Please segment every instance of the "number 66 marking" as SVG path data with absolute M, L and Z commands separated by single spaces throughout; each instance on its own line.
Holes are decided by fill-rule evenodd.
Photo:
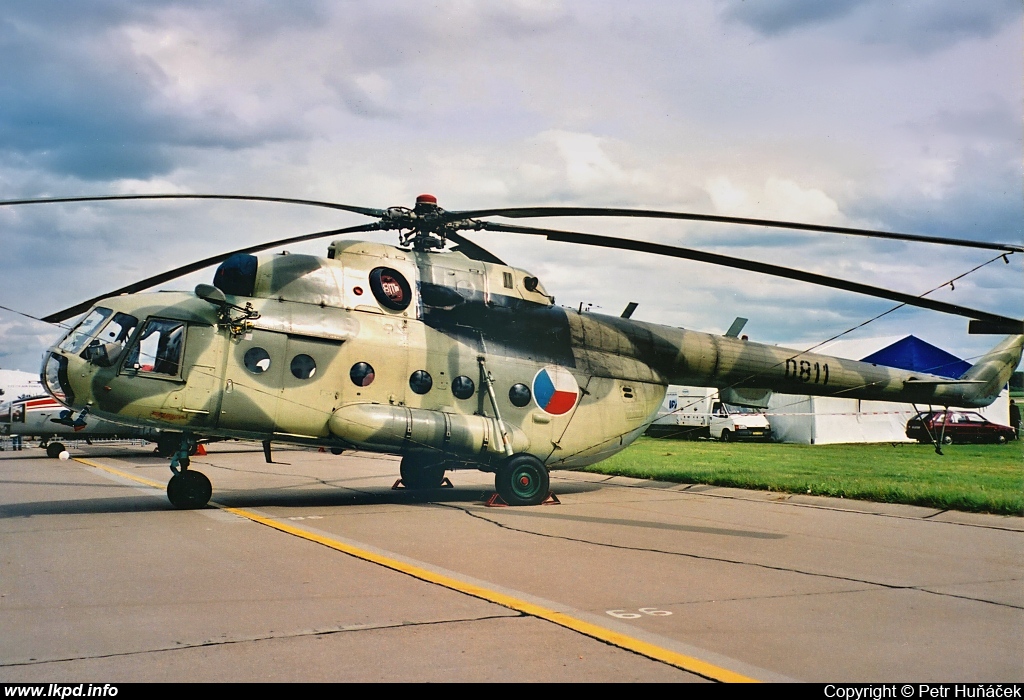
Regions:
M 650 607 L 638 608 L 638 612 L 628 612 L 624 610 L 607 610 L 606 614 L 622 619 L 635 619 L 640 618 L 644 615 L 655 616 L 667 616 L 672 615 L 672 612 Z

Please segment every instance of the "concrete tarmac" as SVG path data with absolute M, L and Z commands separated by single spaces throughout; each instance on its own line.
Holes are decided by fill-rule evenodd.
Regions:
M 68 682 L 193 681 L 632 681 L 783 680 L 843 682 L 1024 682 L 1024 519 L 554 471 L 551 486 L 561 504 L 528 508 L 486 507 L 493 477 L 477 472 L 448 473 L 455 487 L 424 492 L 391 489 L 399 474 L 396 457 L 358 453 L 337 456 L 312 450 L 278 449 L 269 465 L 258 447 L 222 442 L 192 462 L 213 481 L 215 506 L 197 511 L 174 511 L 165 498 L 168 464 L 144 447 L 112 446 L 77 447 L 69 461 L 48 459 L 39 448 L 0 453 L 0 681 Z

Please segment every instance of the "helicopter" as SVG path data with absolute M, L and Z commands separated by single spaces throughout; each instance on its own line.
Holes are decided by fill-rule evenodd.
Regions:
M 538 505 L 549 497 L 549 470 L 586 467 L 626 448 L 655 420 L 669 384 L 717 387 L 727 402 L 744 404 L 743 394 L 771 391 L 960 407 L 983 407 L 994 400 L 1020 361 L 1024 344 L 1024 321 L 932 299 L 765 263 L 656 243 L 489 221 L 491 217 L 521 218 L 577 216 L 658 218 L 782 228 L 994 250 L 1004 257 L 1024 250 L 1018 245 L 801 223 L 650 210 L 579 207 L 523 207 L 446 211 L 432 195 L 419 195 L 414 206 L 377 209 L 323 201 L 242 195 L 147 194 L 0 201 L 0 206 L 138 199 L 211 199 L 276 202 L 329 208 L 372 217 L 370 223 L 287 238 L 206 258 L 109 292 L 42 318 L 53 323 L 84 314 L 45 354 L 41 379 L 54 398 L 79 414 L 174 434 L 181 442 L 170 458 L 169 501 L 177 508 L 205 507 L 212 495 L 212 482 L 190 466 L 189 454 L 199 438 L 260 440 L 269 462 L 271 442 L 401 454 L 400 479 L 410 489 L 438 488 L 449 470 L 474 469 L 494 473 L 496 493 L 509 505 Z M 618 317 L 558 306 L 537 276 L 506 263 L 463 235 L 462 231 L 492 231 L 542 236 L 552 240 L 696 260 L 850 291 L 969 318 L 971 332 L 1008 335 L 957 380 L 636 320 L 630 306 Z M 142 291 L 217 263 L 212 284 L 199 284 L 192 293 Z M 263 252 L 295 242 L 332 237 L 326 256 Z M 343 238 L 350 233 L 397 230 L 398 246 Z

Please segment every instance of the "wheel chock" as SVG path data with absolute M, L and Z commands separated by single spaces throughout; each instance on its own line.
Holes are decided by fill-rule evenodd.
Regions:
M 494 493 L 485 503 L 485 506 L 490 507 L 510 507 L 501 497 L 498 493 Z M 562 503 L 553 492 L 549 491 L 547 497 L 538 505 L 559 505 Z

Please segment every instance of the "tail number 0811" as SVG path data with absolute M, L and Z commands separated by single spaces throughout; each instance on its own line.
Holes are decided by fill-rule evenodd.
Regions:
M 786 379 L 793 378 L 805 383 L 809 382 L 817 384 L 827 385 L 829 380 L 829 367 L 827 363 L 812 362 L 805 360 L 798 360 L 792 358 L 785 360 L 785 375 Z

